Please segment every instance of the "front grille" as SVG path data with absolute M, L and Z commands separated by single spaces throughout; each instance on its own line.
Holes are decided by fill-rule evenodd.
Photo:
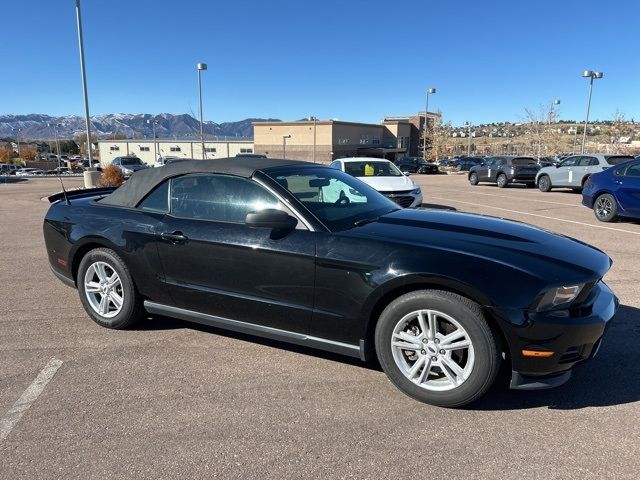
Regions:
M 410 207 L 414 200 L 414 197 L 410 196 L 394 195 L 386 195 L 387 197 L 403 208 L 405 208 Z

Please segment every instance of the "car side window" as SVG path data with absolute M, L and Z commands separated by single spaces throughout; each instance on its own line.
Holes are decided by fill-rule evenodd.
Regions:
M 146 196 L 138 206 L 138 208 L 142 210 L 160 213 L 166 213 L 169 209 L 169 181 L 168 179 L 154 189 L 151 193 Z
M 593 157 L 583 156 L 583 158 L 582 156 L 577 164 L 577 166 L 591 166 L 598 165 L 598 163 L 597 159 Z
M 171 213 L 176 216 L 188 218 L 235 223 L 244 223 L 247 214 L 251 212 L 269 208 L 279 208 L 280 204 L 277 198 L 254 181 L 244 178 L 227 175 L 192 174 L 171 179 Z
M 640 162 L 631 165 L 627 167 L 626 171 L 624 174 L 625 177 L 640 177 Z
M 328 166 L 331 168 L 337 169 L 339 170 L 341 169 L 341 165 L 339 161 L 334 161 Z
M 566 167 L 575 166 L 577 162 L 580 157 L 570 157 L 566 159 L 560 164 L 560 167 Z

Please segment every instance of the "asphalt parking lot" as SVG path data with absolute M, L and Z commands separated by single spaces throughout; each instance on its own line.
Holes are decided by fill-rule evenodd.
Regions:
M 0 421 L 16 417 L 15 403 L 52 359 L 62 361 L 39 396 L 13 425 L 3 440 L 0 423 L 0 477 L 5 479 L 34 478 L 359 478 L 538 478 L 543 479 L 590 478 L 637 479 L 640 462 L 640 223 L 601 224 L 580 204 L 581 196 L 567 190 L 548 193 L 518 187 L 470 186 L 464 176 L 412 176 L 423 188 L 426 206 L 494 215 L 526 222 L 594 244 L 612 256 L 615 265 L 605 279 L 619 297 L 622 305 L 595 360 L 576 369 L 571 381 L 559 389 L 540 392 L 511 392 L 504 377 L 481 402 L 461 410 L 448 410 L 420 404 L 400 393 L 377 367 L 335 355 L 164 318 L 146 320 L 130 331 L 111 331 L 95 325 L 84 312 L 75 291 L 63 285 L 49 271 L 41 230 L 42 219 L 48 205 L 39 198 L 59 190 L 58 179 L 34 179 L 0 186 Z M 78 186 L 82 179 L 65 179 L 67 187 Z

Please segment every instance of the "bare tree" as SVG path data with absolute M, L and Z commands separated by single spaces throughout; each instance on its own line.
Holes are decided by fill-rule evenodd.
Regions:
M 622 153 L 624 143 L 626 143 L 624 138 L 633 135 L 633 125 L 627 121 L 624 114 L 618 110 L 617 108 L 612 117 L 611 126 L 609 133 L 609 143 L 606 150 L 611 153 L 616 152 Z

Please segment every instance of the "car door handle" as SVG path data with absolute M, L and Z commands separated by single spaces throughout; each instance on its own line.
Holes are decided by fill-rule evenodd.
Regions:
M 164 232 L 160 234 L 160 235 L 162 239 L 170 242 L 175 244 L 179 243 L 183 243 L 187 241 L 188 239 L 182 232 L 176 231 L 174 232 Z

